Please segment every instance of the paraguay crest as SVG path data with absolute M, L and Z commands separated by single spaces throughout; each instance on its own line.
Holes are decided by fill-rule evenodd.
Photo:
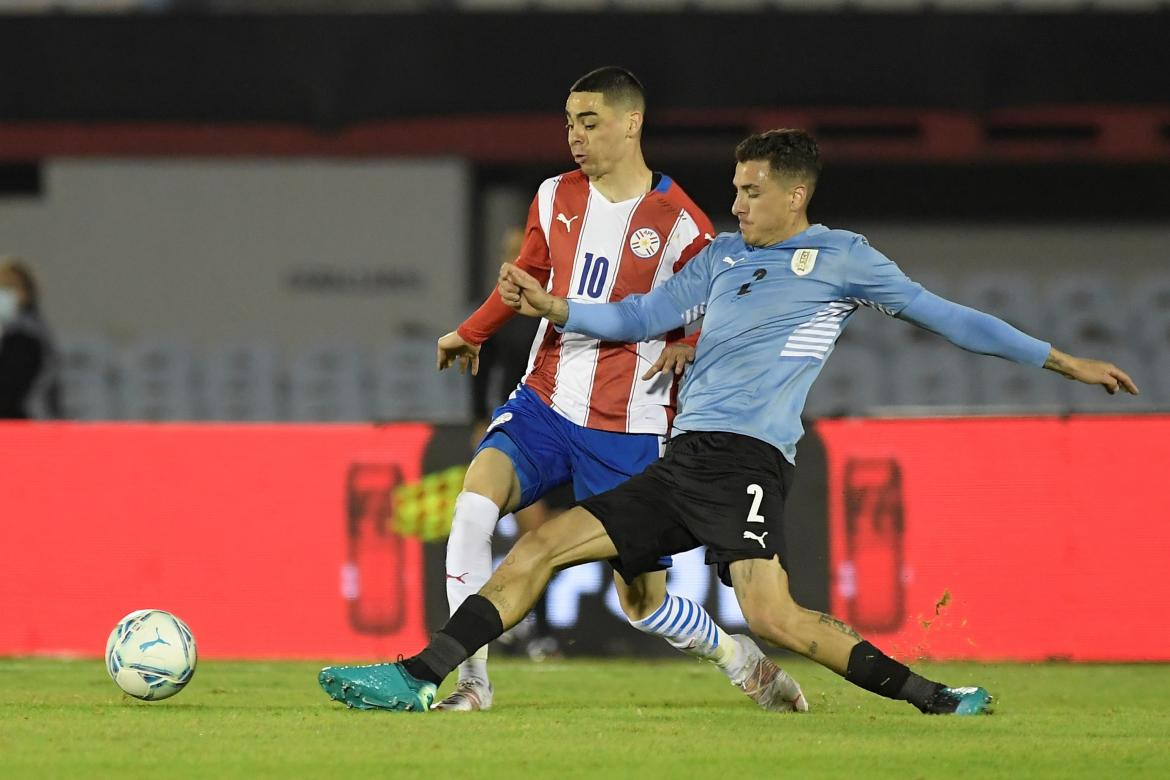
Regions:
M 661 244 L 661 239 L 657 232 L 651 228 L 645 227 L 637 230 L 632 234 L 629 243 L 630 248 L 634 255 L 640 258 L 645 259 L 652 257 L 658 252 Z
M 797 249 L 794 253 L 791 262 L 791 270 L 798 276 L 804 276 L 808 274 L 813 270 L 819 250 L 815 249 Z

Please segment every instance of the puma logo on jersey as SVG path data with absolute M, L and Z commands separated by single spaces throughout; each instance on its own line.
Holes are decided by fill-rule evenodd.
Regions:
M 729 257 L 723 257 L 722 261 L 733 267 L 739 261 L 738 259 L 734 260 Z
M 761 546 L 761 547 L 766 549 L 764 538 L 768 535 L 769 531 L 764 531 L 763 533 L 758 535 L 749 531 L 743 531 L 743 539 L 752 539 L 758 542 Z
M 557 217 L 557 221 L 564 223 L 567 232 L 571 232 L 571 226 L 573 221 L 580 217 L 577 215 L 571 218 L 567 218 L 563 213 L 558 212 Z

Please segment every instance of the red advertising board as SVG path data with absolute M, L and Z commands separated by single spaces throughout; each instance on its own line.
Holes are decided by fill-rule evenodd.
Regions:
M 1164 617 L 1170 598 L 1170 490 L 1170 416 L 1022 419 L 838 420 L 817 423 L 828 457 L 832 610 L 873 641 L 906 660 L 924 657 L 966 659 L 1170 660 L 1170 627 Z
M 202 657 L 375 658 L 415 652 L 425 643 L 422 556 L 419 541 L 401 538 L 389 531 L 390 492 L 396 483 L 417 479 L 431 427 L 419 424 L 372 426 L 107 425 L 6 423 L 0 429 L 0 654 L 63 653 L 99 656 L 117 619 L 137 608 L 162 608 L 176 613 L 192 627 Z

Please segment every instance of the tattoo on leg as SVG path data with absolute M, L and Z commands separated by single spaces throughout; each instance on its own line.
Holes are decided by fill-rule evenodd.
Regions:
M 812 641 L 809 646 L 808 651 L 810 656 L 816 656 L 818 648 L 818 644 L 816 641 Z
M 840 620 L 824 613 L 819 613 L 819 623 L 829 625 L 847 635 L 860 640 L 863 639 L 852 627 Z
M 743 568 L 741 573 L 744 583 L 750 583 L 752 578 L 754 564 L 754 560 L 748 560 Z

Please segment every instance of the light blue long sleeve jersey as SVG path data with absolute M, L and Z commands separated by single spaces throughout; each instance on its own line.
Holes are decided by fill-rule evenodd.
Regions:
M 870 246 L 862 235 L 817 224 L 781 243 L 759 248 L 746 245 L 739 233 L 722 233 L 669 280 L 648 294 L 632 296 L 611 305 L 570 301 L 568 318 L 562 329 L 610 341 L 638 342 L 657 336 L 704 317 L 694 363 L 685 372 L 673 434 L 695 431 L 735 432 L 761 439 L 778 448 L 790 462 L 795 462 L 796 444 L 803 433 L 800 417 L 808 392 L 847 322 L 860 305 L 867 305 L 941 335 L 963 349 L 1042 367 L 1051 346 L 1019 331 L 996 317 L 941 299 L 907 277 L 892 261 Z

